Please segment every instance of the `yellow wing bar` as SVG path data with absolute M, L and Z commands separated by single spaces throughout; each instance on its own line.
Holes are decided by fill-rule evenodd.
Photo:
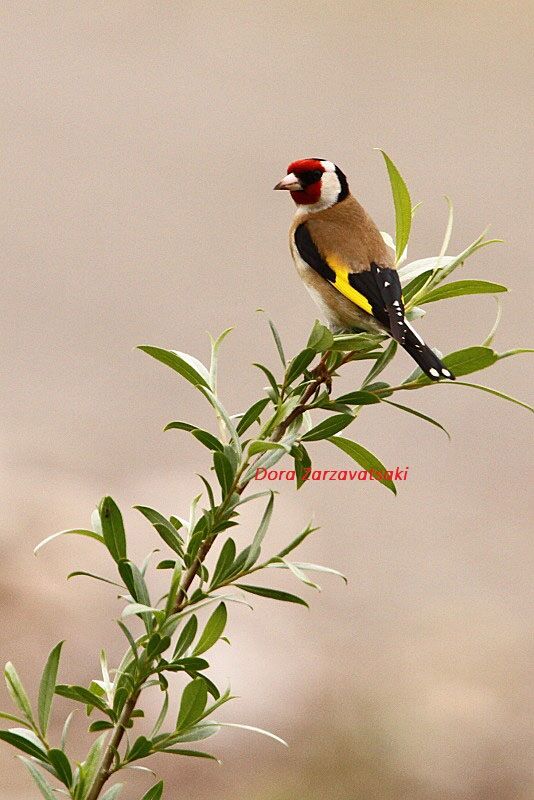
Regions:
M 348 277 L 350 271 L 347 267 L 330 257 L 326 258 L 328 265 L 335 273 L 336 277 L 334 284 L 337 289 L 352 302 L 366 312 L 372 315 L 372 309 L 371 305 L 367 299 L 363 294 L 352 287 L 349 282 Z

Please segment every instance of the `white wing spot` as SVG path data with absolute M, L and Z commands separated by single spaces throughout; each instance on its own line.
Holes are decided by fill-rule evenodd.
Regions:
M 438 370 L 432 367 L 432 368 L 429 369 L 429 373 L 434 377 L 439 377 L 439 374 Z
M 390 286 L 390 282 L 386 281 L 384 283 L 384 287 L 386 287 Z

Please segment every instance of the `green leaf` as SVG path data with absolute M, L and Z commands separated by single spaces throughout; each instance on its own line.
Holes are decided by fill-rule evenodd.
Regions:
M 245 572 L 252 566 L 255 564 L 259 557 L 262 543 L 269 526 L 272 515 L 274 500 L 274 493 L 271 492 L 268 502 L 260 523 L 250 547 L 249 552 L 243 564 L 241 571 Z
M 224 603 L 220 603 L 210 617 L 198 642 L 193 652 L 194 657 L 200 655 L 210 649 L 218 640 L 222 635 L 227 623 L 227 610 Z
M 330 349 L 334 341 L 334 337 L 328 328 L 323 325 L 319 320 L 315 320 L 315 322 L 307 343 L 306 349 L 311 349 L 316 353 L 321 353 Z
M 50 749 L 48 752 L 48 757 L 50 762 L 56 771 L 59 779 L 62 783 L 68 787 L 72 786 L 73 775 L 70 763 L 67 757 L 63 751 L 59 749 Z
M 214 340 L 210 334 L 211 348 L 211 360 L 209 376 L 209 384 L 214 393 L 217 393 L 218 354 L 220 346 L 226 337 L 233 329 L 232 327 L 226 329 Z
M 148 613 L 152 613 L 160 611 L 158 608 L 138 603 L 131 603 L 126 606 L 123 611 L 121 615 L 124 618 L 129 616 L 143 614 Z
M 80 786 L 84 789 L 91 785 L 98 771 L 101 761 L 103 750 L 108 733 L 104 732 L 92 745 L 85 761 L 79 766 Z M 83 798 L 85 791 L 82 790 L 80 793 Z
M 63 641 L 57 644 L 52 650 L 49 655 L 43 672 L 40 684 L 38 700 L 38 713 L 40 728 L 43 737 L 46 735 L 53 697 L 54 696 L 59 663 Z
M 301 598 L 289 593 L 282 591 L 269 588 L 242 584 L 238 582 L 237 586 L 245 591 L 255 595 L 276 600 L 298 604 L 308 607 L 308 603 Z
M 395 239 L 396 261 L 398 263 L 405 250 L 409 240 L 412 218 L 412 205 L 409 193 L 405 183 L 394 163 L 384 151 L 380 150 L 383 156 L 387 169 L 391 186 L 395 210 L 396 230 Z
M 269 402 L 269 398 L 262 398 L 251 406 L 242 416 L 237 425 L 237 433 L 241 436 L 252 424 L 258 420 L 262 412 Z
M 14 703 L 23 713 L 27 720 L 34 726 L 33 714 L 28 696 L 13 664 L 9 662 L 5 665 L 4 673 L 7 687 Z
M 373 350 L 379 343 L 385 339 L 385 336 L 377 334 L 361 333 L 345 334 L 336 335 L 330 348 L 332 351 L 351 352 L 359 352 L 364 353 Z
M 472 346 L 449 354 L 443 358 L 443 364 L 452 371 L 455 376 L 458 377 L 490 367 L 499 360 L 499 356 L 490 348 L 478 346 Z M 427 375 L 423 375 L 418 378 L 417 382 L 422 385 L 427 385 L 433 383 Z
M 165 432 L 171 429 L 183 430 L 189 432 L 195 430 L 198 426 L 182 421 L 173 421 L 169 423 L 164 427 L 164 432 Z
M 46 761 L 48 760 L 46 752 L 35 736 L 30 730 L 18 729 L 0 730 L 0 740 L 4 741 L 23 752 L 33 757 Z
M 286 361 L 280 336 L 273 322 L 269 318 L 269 326 L 273 336 L 280 359 L 282 364 L 285 369 L 286 366 Z
M 282 450 L 287 453 L 289 452 L 289 448 L 285 445 L 279 442 L 275 442 L 262 440 L 257 440 L 250 443 L 248 448 L 249 456 L 251 456 L 268 451 L 273 450 Z
M 0 712 L 0 719 L 3 719 L 14 722 L 21 725 L 26 726 L 28 725 L 28 721 L 22 718 L 5 712 Z
M 72 572 L 67 575 L 67 581 L 75 577 L 84 576 L 119 588 L 124 589 L 123 585 L 99 575 L 81 570 L 76 571 Z
M 63 530 L 45 538 L 34 549 L 34 553 L 35 555 L 46 545 L 59 537 L 67 535 L 76 535 L 91 538 L 104 544 L 104 540 L 103 537 L 92 531 L 81 529 L 69 529 L 67 530 Z
M 159 715 L 150 734 L 150 738 L 153 739 L 157 736 L 166 718 L 168 710 L 169 704 L 169 696 L 168 691 L 165 691 L 164 696 L 164 700 Z
M 71 711 L 68 715 L 63 726 L 61 738 L 61 750 L 65 751 L 68 734 L 71 722 L 76 712 L 77 711 Z
M 497 307 L 497 312 L 495 321 L 489 333 L 482 343 L 482 346 L 490 347 L 492 343 L 496 333 L 499 326 L 500 321 L 502 312 L 502 308 L 501 303 L 499 297 L 494 297 Z
M 116 800 L 118 797 L 124 786 L 124 784 L 118 783 L 113 786 L 105 792 L 102 796 L 101 800 Z
M 234 446 L 235 453 L 240 457 L 242 449 L 235 426 L 226 409 L 215 394 L 208 388 L 201 386 L 200 390 L 214 409 L 219 420 L 222 421 Z
M 140 346 L 139 349 L 164 364 L 168 366 L 182 376 L 194 386 L 203 386 L 209 389 L 210 383 L 210 375 L 207 369 L 200 361 L 186 353 L 149 346 Z
M 349 425 L 355 419 L 351 414 L 336 414 L 324 420 L 301 437 L 302 441 L 317 441 L 329 438 Z
M 385 477 L 386 469 L 376 456 L 361 445 L 345 438 L 333 436 L 328 440 L 348 455 L 359 464 L 367 471 L 375 473 L 383 477 L 378 477 L 374 476 L 374 479 L 381 483 L 396 495 L 396 488 L 393 482 Z
M 223 452 L 216 451 L 213 455 L 213 459 L 216 476 L 220 485 L 223 497 L 227 496 L 234 479 L 234 470 L 230 461 Z
M 144 758 L 150 754 L 152 747 L 152 742 L 144 736 L 139 736 L 128 751 L 126 755 L 126 760 L 129 762 Z
M 144 605 L 150 606 L 150 598 L 147 586 L 140 570 L 134 563 L 128 560 L 121 560 L 118 564 L 118 569 L 121 576 L 130 593 L 135 601 Z
M 294 550 L 310 535 L 318 530 L 318 528 L 308 525 L 302 532 L 277 554 L 277 558 L 282 559 L 287 555 Z
M 209 449 L 213 451 L 217 450 L 222 451 L 224 448 L 224 446 L 215 435 L 205 430 L 201 429 L 195 429 L 191 431 L 192 435 L 205 446 Z
M 110 721 L 102 720 L 98 720 L 94 722 L 89 726 L 89 732 L 93 733 L 94 732 L 100 732 L 105 730 L 109 730 L 114 728 L 114 724 Z
M 112 557 L 116 562 L 127 558 L 125 532 L 121 513 L 117 505 L 111 497 L 107 496 L 100 502 L 99 511 L 104 540 L 107 547 Z
M 504 393 L 495 389 L 482 385 L 459 381 L 453 381 L 454 385 L 471 387 L 489 393 L 525 408 L 534 413 L 534 408 L 526 403 Z
M 438 428 L 442 430 L 447 436 L 449 440 L 451 439 L 450 435 L 446 429 L 438 422 L 432 418 L 426 415 L 421 412 L 406 406 L 397 403 L 389 400 L 384 400 L 384 402 L 406 412 L 426 421 Z
M 191 645 L 196 635 L 198 627 L 198 620 L 194 614 L 187 622 L 181 632 L 176 645 L 173 655 L 173 661 L 183 656 Z
M 153 526 L 162 540 L 176 553 L 182 557 L 183 555 L 183 543 L 180 536 L 178 535 L 176 527 L 160 513 L 151 508 L 143 506 L 134 506 Z
M 204 752 L 193 750 L 182 749 L 172 748 L 168 748 L 160 751 L 160 752 L 169 754 L 193 757 L 207 759 L 216 761 L 217 763 L 221 763 L 216 757 L 210 754 Z
M 205 430 L 189 424 L 177 421 L 174 421 L 165 426 L 164 430 L 176 429 L 188 431 L 199 441 L 211 450 L 222 450 L 224 445 L 211 433 Z
M 397 349 L 397 343 L 395 340 L 391 340 L 387 347 L 384 350 L 381 356 L 377 359 L 364 380 L 362 386 L 367 386 L 372 383 L 377 376 L 383 372 L 383 371 L 395 356 Z
M 218 586 L 220 581 L 224 578 L 228 569 L 233 563 L 236 553 L 236 546 L 233 539 L 229 538 L 224 544 L 220 552 L 213 574 L 210 588 L 214 589 Z
M 109 710 L 104 700 L 99 696 L 85 687 L 74 685 L 62 685 L 60 684 L 55 687 L 55 694 L 68 698 L 89 706 L 93 706 L 105 713 L 109 713 Z
M 54 793 L 52 788 L 38 769 L 33 762 L 25 758 L 21 757 L 21 759 L 39 789 L 42 796 L 47 800 L 56 800 L 56 796 Z
M 488 293 L 494 294 L 508 291 L 506 287 L 502 285 L 481 280 L 462 280 L 441 285 L 421 296 L 418 301 L 420 305 L 464 295 L 472 295 Z
M 183 730 L 190 726 L 199 719 L 206 706 L 207 700 L 207 689 L 206 684 L 203 679 L 199 677 L 190 682 L 184 689 L 182 694 L 177 722 L 177 730 Z
M 335 399 L 334 402 L 346 405 L 354 405 L 358 406 L 370 404 L 375 404 L 380 402 L 380 398 L 373 394 L 367 391 L 354 391 L 341 396 Z
M 294 463 L 296 476 L 296 484 L 297 490 L 301 488 L 305 481 L 306 470 L 311 469 L 311 459 L 308 452 L 302 443 L 294 445 L 291 452 L 294 459 Z
M 302 351 L 291 360 L 287 369 L 285 379 L 285 384 L 289 385 L 297 378 L 302 375 L 316 356 L 316 349 L 309 347 Z
M 164 785 L 163 781 L 160 781 L 148 790 L 143 796 L 140 800 L 161 800 L 163 791 Z

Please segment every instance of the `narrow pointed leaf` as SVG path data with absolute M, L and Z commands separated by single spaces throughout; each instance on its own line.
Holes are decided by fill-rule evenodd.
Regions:
M 38 700 L 38 715 L 41 733 L 46 736 L 51 708 L 54 695 L 61 651 L 64 642 L 60 642 L 53 648 L 48 657 L 42 676 L 40 684 Z
M 398 263 L 404 252 L 409 240 L 412 219 L 412 206 L 410 196 L 405 183 L 397 168 L 388 155 L 382 150 L 380 150 L 383 156 L 387 169 L 391 186 L 395 210 L 395 242 L 396 260 Z
M 161 800 L 163 791 L 164 785 L 163 781 L 160 781 L 148 790 L 143 796 L 140 800 Z
M 506 292 L 507 288 L 501 284 L 493 283 L 481 280 L 462 280 L 441 285 L 430 291 L 422 294 L 418 301 L 420 305 L 460 296 L 482 294 L 494 294 Z
M 283 366 L 286 367 L 286 361 L 284 352 L 280 336 L 273 322 L 269 319 L 269 326 L 273 336 L 280 359 Z
M 33 757 L 47 761 L 47 755 L 41 744 L 32 737 L 28 738 L 31 732 L 26 730 L 23 736 L 24 729 L 12 729 L 7 731 L 3 730 L 0 731 L 0 740 L 4 741 L 23 752 Z
M 73 778 L 72 769 L 69 760 L 63 751 L 59 749 L 52 749 L 48 751 L 48 757 L 51 764 L 54 768 L 61 782 L 68 787 L 71 786 Z
M 104 540 L 107 547 L 114 560 L 117 562 L 123 559 L 127 558 L 126 545 L 126 537 L 121 513 L 116 503 L 111 497 L 107 496 L 101 502 L 99 510 Z
M 252 594 L 271 599 L 298 604 L 308 607 L 308 603 L 300 597 L 286 592 L 265 587 L 255 586 L 238 583 L 237 586 L 247 592 Z
M 222 723 L 218 722 L 214 723 L 220 727 L 225 727 L 236 728 L 244 730 L 258 733 L 274 740 L 287 747 L 289 746 L 286 741 L 274 734 L 269 731 L 253 726 L 235 723 Z
M 104 540 L 102 536 L 92 531 L 83 529 L 69 529 L 58 532 L 47 537 L 38 544 L 34 549 L 34 553 L 35 555 L 46 545 L 57 538 L 68 535 L 76 535 L 91 538 L 104 544 Z
M 425 414 L 421 412 L 411 408 L 389 400 L 384 400 L 384 402 L 406 412 L 426 421 L 443 431 L 447 436 L 450 440 L 451 438 L 449 432 L 438 422 L 432 418 Z
M 28 759 L 21 757 L 21 759 L 34 781 L 45 800 L 57 800 L 56 796 L 53 791 L 53 790 L 35 764 Z
M 220 603 L 210 617 L 198 642 L 193 651 L 194 656 L 200 655 L 210 649 L 218 640 L 222 635 L 227 623 L 227 610 L 224 603 Z
M 4 672 L 7 688 L 14 702 L 28 720 L 33 724 L 33 714 L 28 696 L 13 664 L 9 661 L 5 667 Z
M 236 428 L 237 432 L 240 436 L 255 422 L 258 420 L 262 412 L 269 402 L 269 398 L 262 398 L 251 406 L 243 415 L 239 421 Z
M 301 437 L 301 441 L 317 441 L 329 438 L 343 429 L 355 420 L 352 414 L 336 414 L 324 420 L 310 430 Z
M 345 438 L 333 436 L 328 440 L 331 442 L 364 468 L 364 470 L 371 471 L 375 474 L 383 475 L 380 477 L 374 477 L 377 481 L 385 486 L 396 495 L 396 488 L 393 482 L 385 477 L 386 469 L 376 456 L 361 445 Z
M 192 725 L 202 714 L 205 708 L 207 700 L 207 689 L 206 684 L 202 678 L 196 678 L 188 684 L 183 691 L 180 706 L 177 723 L 177 729 L 184 729 Z
M 183 556 L 183 544 L 175 526 L 161 514 L 155 510 L 151 508 L 143 506 L 134 506 L 153 526 L 164 542 L 178 555 Z
M 117 800 L 117 799 L 123 788 L 125 784 L 118 783 L 113 786 L 104 793 L 101 800 Z
M 138 348 L 152 357 L 171 368 L 196 387 L 201 386 L 209 388 L 210 382 L 210 376 L 208 371 L 204 365 L 198 360 L 188 354 L 179 351 L 167 350 L 161 348 L 145 345 Z
M 534 413 L 534 408 L 528 404 L 502 392 L 492 388 L 482 385 L 459 381 L 455 381 L 453 385 L 465 386 L 483 391 L 518 405 Z

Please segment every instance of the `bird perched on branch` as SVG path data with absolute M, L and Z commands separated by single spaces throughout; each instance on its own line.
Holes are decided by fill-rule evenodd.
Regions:
M 434 380 L 455 378 L 438 357 L 425 343 L 405 317 L 401 285 L 392 256 L 374 222 L 350 192 L 346 177 L 337 166 L 328 160 L 309 158 L 292 162 L 287 169 L 287 175 L 273 188 L 290 192 L 297 209 L 290 231 L 290 249 L 300 276 L 334 332 L 349 331 L 356 328 L 387 333 L 405 349 L 427 376 Z

